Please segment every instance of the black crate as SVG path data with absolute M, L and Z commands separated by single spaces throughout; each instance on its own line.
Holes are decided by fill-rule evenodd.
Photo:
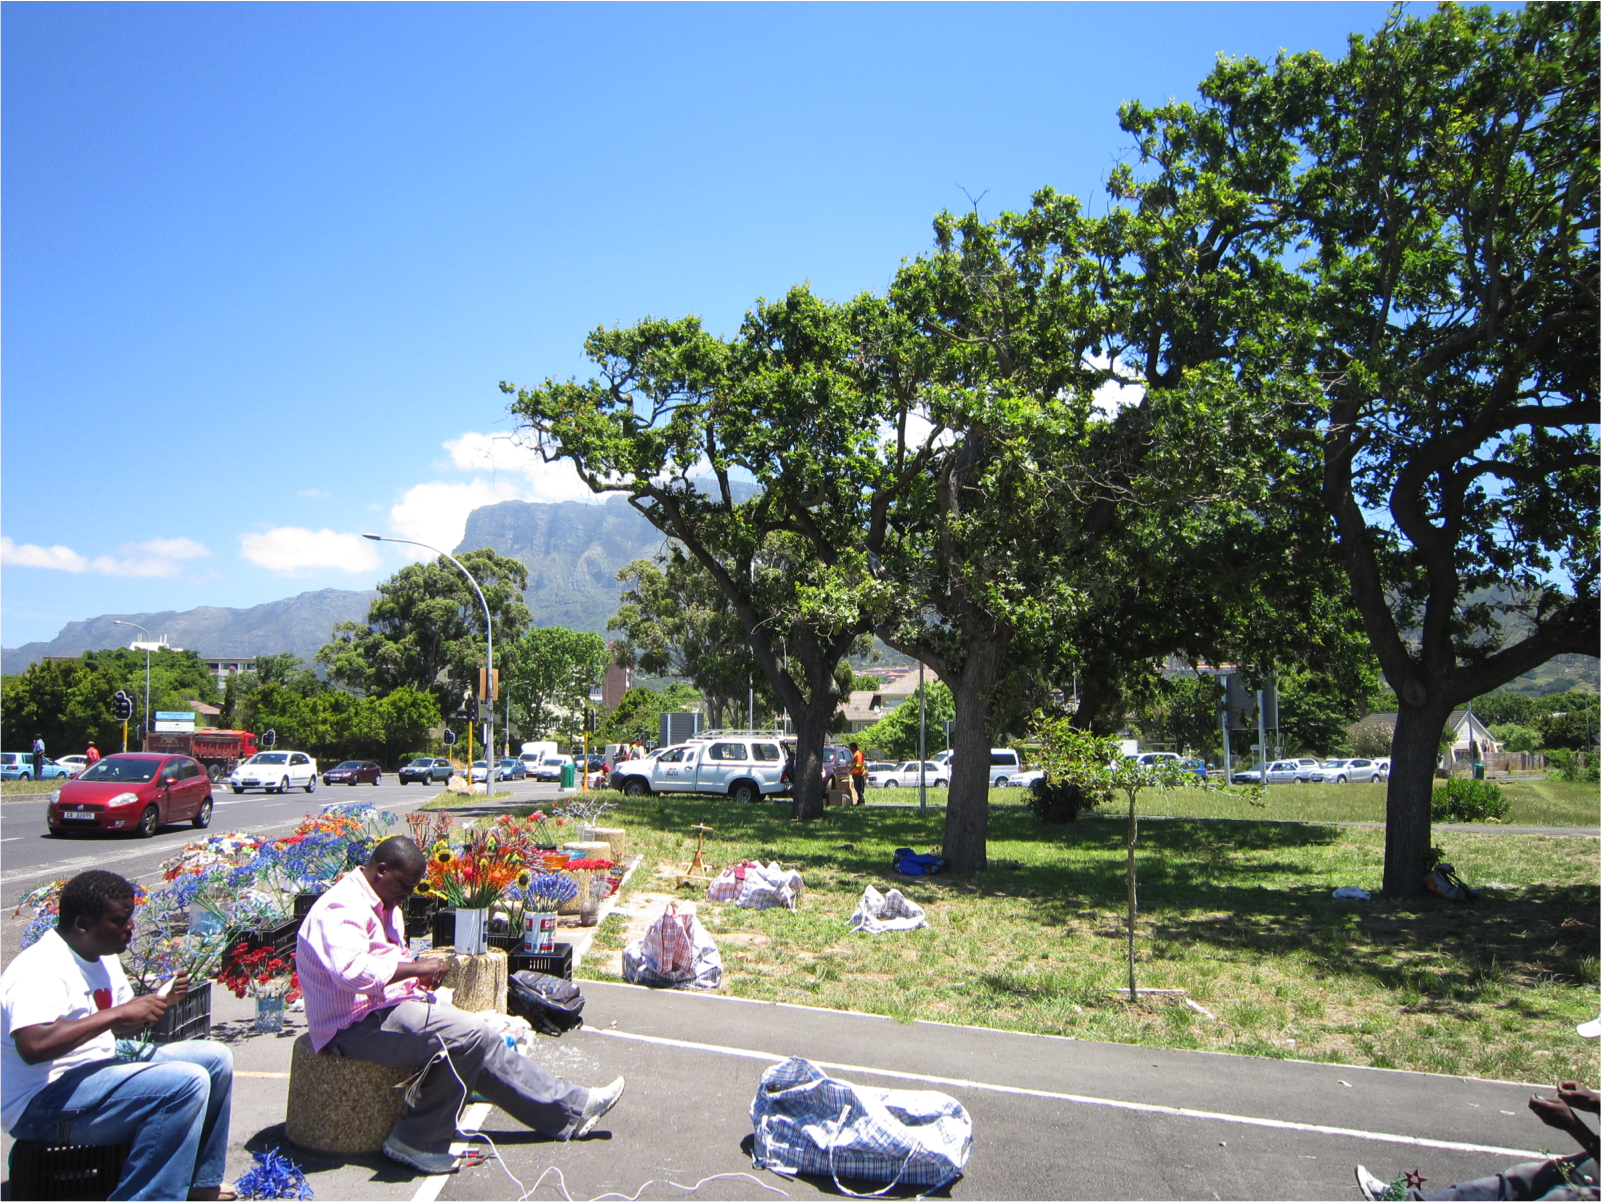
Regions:
M 455 910 L 447 909 L 435 912 L 430 918 L 432 946 L 436 948 L 455 947 Z M 521 948 L 522 938 L 521 933 L 489 933 L 486 938 L 486 947 L 494 949 L 499 949 L 509 953 Z
M 76 1145 L 18 1140 L 13 1143 L 9 1161 L 10 1197 L 17 1200 L 85 1200 L 103 1202 L 114 1189 L 132 1144 L 98 1145 Z
M 295 917 L 302 918 L 308 913 L 314 903 L 323 895 L 320 891 L 316 893 L 300 893 L 295 897 L 293 905 L 293 913 Z
M 208 1037 L 211 1024 L 211 981 L 196 984 L 176 1003 L 168 1007 L 156 1024 L 146 1030 L 151 1043 L 166 1044 Z
M 265 947 L 271 948 L 275 955 L 282 957 L 292 954 L 296 950 L 298 933 L 303 917 L 298 914 L 273 926 L 251 931 L 241 932 L 237 940 L 246 943 L 248 951 L 255 951 Z
M 554 953 L 548 954 L 525 953 L 520 950 L 508 953 L 508 973 L 526 970 L 540 972 L 564 979 L 572 979 L 572 944 L 557 942 Z

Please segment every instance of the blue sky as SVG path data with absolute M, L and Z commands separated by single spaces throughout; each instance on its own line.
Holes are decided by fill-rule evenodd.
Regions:
M 0 642 L 51 639 L 65 622 L 106 613 L 256 604 L 313 588 L 369 588 L 403 563 L 400 551 L 358 539 L 365 529 L 454 546 L 471 507 L 506 498 L 561 500 L 585 495 L 567 471 L 535 465 L 514 446 L 498 383 L 586 373 L 580 343 L 591 327 L 692 312 L 730 333 L 750 303 L 804 281 L 833 298 L 884 286 L 900 260 L 927 247 L 931 216 L 981 193 L 984 214 L 1021 206 L 1044 183 L 1103 204 L 1100 184 L 1129 141 L 1115 125 L 1119 101 L 1191 97 L 1219 53 L 1270 57 L 1281 48 L 1340 54 L 1349 32 L 1369 32 L 1384 19 L 1384 4 L 599 5 L 11 4 L 2 6 L 0 350 Z

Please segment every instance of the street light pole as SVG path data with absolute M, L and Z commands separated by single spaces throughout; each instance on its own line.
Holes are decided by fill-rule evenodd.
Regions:
M 486 797 L 493 793 L 492 787 L 495 776 L 496 761 L 493 752 L 493 702 L 494 680 L 492 630 L 492 620 L 490 611 L 481 589 L 472 575 L 455 557 L 430 545 L 414 540 L 401 539 L 365 532 L 362 537 L 373 541 L 388 542 L 418 546 L 430 551 L 452 563 L 466 578 L 476 594 L 484 611 L 486 624 L 486 691 L 492 695 L 487 699 L 485 740 L 486 754 Z M 468 777 L 470 783 L 471 768 L 469 764 Z
M 143 719 L 143 733 L 141 741 L 141 750 L 148 750 L 148 738 L 151 731 L 151 722 L 149 705 L 150 695 L 150 639 L 149 632 L 138 624 L 122 620 L 113 620 L 113 624 L 130 626 L 141 631 L 145 638 L 145 649 L 146 659 Z

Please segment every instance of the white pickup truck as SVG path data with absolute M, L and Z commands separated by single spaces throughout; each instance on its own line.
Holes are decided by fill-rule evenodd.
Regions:
M 716 734 L 662 750 L 645 759 L 618 763 L 612 777 L 612 786 L 633 797 L 657 793 L 687 792 L 725 795 L 736 801 L 753 802 L 781 791 L 786 754 L 777 736 Z

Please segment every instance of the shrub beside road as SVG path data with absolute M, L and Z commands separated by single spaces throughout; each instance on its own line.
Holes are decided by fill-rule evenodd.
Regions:
M 1433 900 L 1347 902 L 1329 896 L 1341 884 L 1379 890 L 1384 849 L 1382 830 L 1258 820 L 1292 804 L 1330 808 L 1313 785 L 1271 790 L 1266 812 L 1238 800 L 1237 822 L 1168 820 L 1141 830 L 1139 951 L 1141 988 L 1185 990 L 1197 1007 L 1154 996 L 1132 1006 L 1112 993 L 1124 983 L 1124 822 L 1110 816 L 1047 828 L 1028 814 L 1015 790 L 993 793 L 988 869 L 970 881 L 944 877 L 904 880 L 889 872 L 894 847 L 937 847 L 944 814 L 872 806 L 830 812 L 822 823 L 792 823 L 787 804 L 739 806 L 711 799 L 623 799 L 607 821 L 625 826 L 646 863 L 626 892 L 675 892 L 656 866 L 684 866 L 693 851 L 693 823 L 712 825 L 705 856 L 714 869 L 745 859 L 776 860 L 802 869 L 808 890 L 798 913 L 701 906 L 723 955 L 728 992 L 738 996 L 1091 1039 L 1540 1082 L 1594 1074 L 1572 1026 L 1593 1016 L 1598 979 L 1595 838 L 1440 831 L 1434 842 L 1484 898 L 1472 907 Z M 928 909 L 931 928 L 894 936 L 852 935 L 846 921 L 865 884 L 899 888 Z M 622 948 L 620 914 L 600 930 L 596 949 Z M 1328 786 L 1344 798 L 1348 819 L 1358 786 Z M 585 964 L 584 975 L 610 976 L 602 959 Z M 1575 802 L 1558 794 L 1545 802 L 1564 813 Z

